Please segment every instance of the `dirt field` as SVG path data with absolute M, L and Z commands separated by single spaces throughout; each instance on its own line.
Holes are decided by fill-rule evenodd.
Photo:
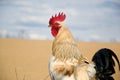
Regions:
M 32 40 L 27 40 L 9 39 L 0 39 L 0 80 L 50 80 L 49 77 L 48 68 L 48 64 L 49 58 L 51 54 L 51 51 L 52 41 Z M 89 61 L 91 58 L 98 49 L 103 48 L 109 48 L 113 50 L 115 52 L 119 59 L 120 61 L 120 43 L 102 43 L 84 42 L 79 42 L 79 45 L 81 53 L 85 56 L 89 58 Z M 112 76 L 114 76 L 115 80 L 120 80 L 120 71 L 118 71 L 118 68 L 116 63 L 116 74 Z

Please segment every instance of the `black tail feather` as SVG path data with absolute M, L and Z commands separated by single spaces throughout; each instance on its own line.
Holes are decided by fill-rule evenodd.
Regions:
M 104 49 L 101 49 L 95 53 L 95 54 L 92 59 L 93 63 L 94 62 L 96 66 L 95 69 L 96 67 L 96 73 L 97 71 L 96 76 L 96 77 L 100 79 L 101 80 L 110 80 L 108 79 L 106 78 L 111 78 L 112 80 L 111 75 L 115 73 L 115 68 L 114 70 L 115 63 L 113 57 L 115 58 L 118 64 L 119 69 L 120 71 L 120 63 L 116 55 L 112 50 L 106 48 L 102 48 Z
M 113 55 L 116 60 L 118 64 L 119 69 L 120 71 L 120 63 L 118 58 L 116 54 L 112 51 L 111 50 L 112 57 Z

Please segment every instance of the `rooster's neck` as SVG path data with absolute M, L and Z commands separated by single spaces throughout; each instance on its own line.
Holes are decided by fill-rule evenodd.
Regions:
M 81 54 L 80 54 L 78 46 L 73 37 L 70 31 L 65 27 L 61 27 L 61 29 L 59 31 L 57 37 L 56 35 L 54 42 L 53 40 L 52 51 L 54 57 L 55 55 L 55 58 L 65 60 L 63 59 L 68 59 L 73 58 L 80 59 L 81 58 Z

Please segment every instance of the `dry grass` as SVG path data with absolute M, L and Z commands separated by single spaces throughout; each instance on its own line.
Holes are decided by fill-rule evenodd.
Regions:
M 0 80 L 50 80 L 48 74 L 49 76 L 48 69 L 48 63 L 51 52 L 52 41 L 32 40 L 26 40 L 8 39 L 0 39 Z M 91 58 L 98 49 L 106 47 L 112 49 L 117 55 L 120 60 L 120 43 L 102 43 L 84 42 L 80 42 L 79 44 L 80 50 L 82 54 L 89 58 L 89 61 Z M 117 72 L 114 76 L 115 78 L 115 80 L 119 80 L 120 76 L 119 78 L 120 72 L 118 71 L 118 67 L 115 67 Z

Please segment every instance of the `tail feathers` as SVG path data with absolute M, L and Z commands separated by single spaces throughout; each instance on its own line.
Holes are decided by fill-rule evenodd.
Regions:
M 118 64 L 118 65 L 120 71 L 120 63 L 118 58 L 114 52 L 110 50 L 112 55 L 112 57 L 113 55 L 116 60 Z M 114 61 L 113 58 L 112 60 Z M 115 66 L 115 63 L 114 64 Z
M 102 48 L 104 49 L 101 49 L 95 53 L 95 54 L 92 59 L 93 62 L 95 63 L 96 67 L 95 66 L 96 70 L 96 76 L 104 78 L 109 76 L 109 77 L 113 74 L 115 73 L 115 68 L 114 70 L 115 63 L 113 58 L 112 58 L 113 56 L 116 60 L 118 64 L 119 69 L 120 71 L 120 63 L 116 55 L 112 50 L 106 48 Z

